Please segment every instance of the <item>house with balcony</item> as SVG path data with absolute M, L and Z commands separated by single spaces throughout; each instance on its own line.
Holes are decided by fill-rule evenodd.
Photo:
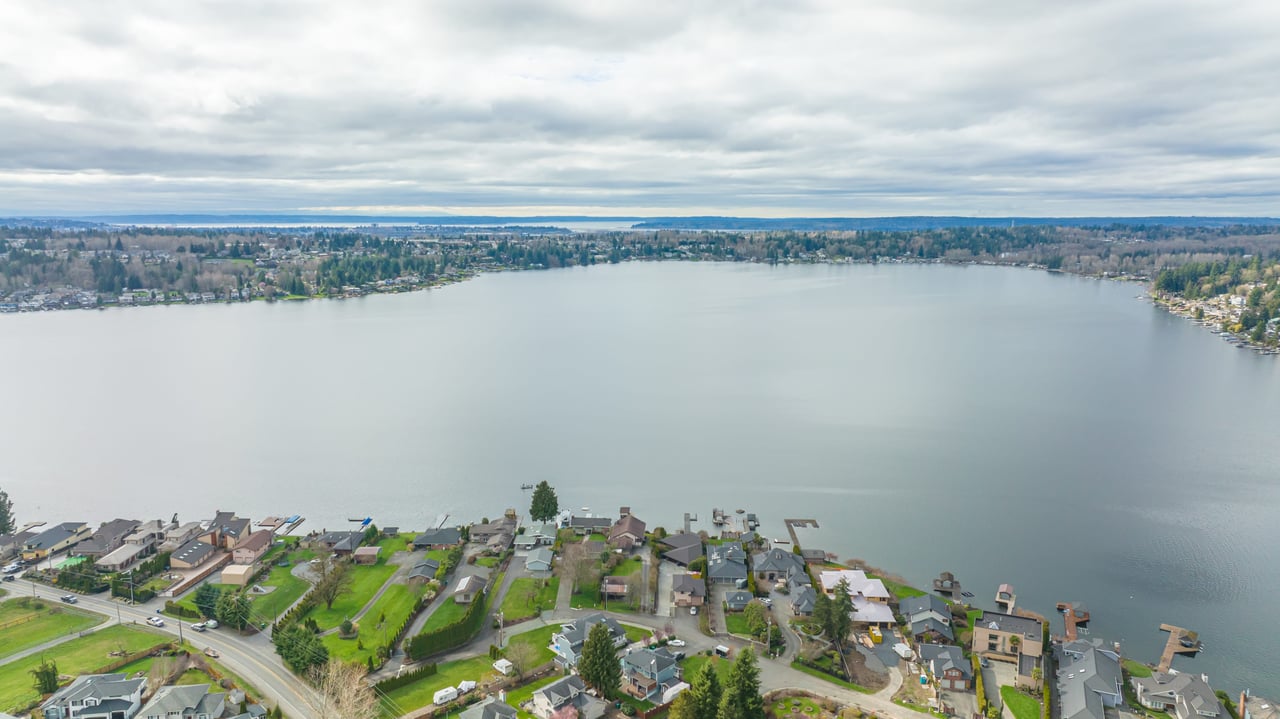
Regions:
M 747 556 L 741 545 L 736 542 L 726 542 L 719 545 L 712 545 L 707 551 L 707 564 L 706 575 L 710 583 L 727 585 L 745 588 L 748 575 Z
M 609 708 L 608 704 L 588 693 L 585 684 L 579 676 L 573 675 L 564 678 L 535 691 L 531 700 L 533 714 L 540 719 L 557 719 L 563 716 L 570 716 L 582 719 L 598 719 L 604 716 Z
M 232 560 L 234 564 L 243 565 L 254 565 L 271 547 L 274 535 L 270 530 L 259 530 L 247 536 L 232 551 Z
M 203 537 L 203 541 L 225 550 L 231 550 L 251 533 L 250 519 L 236 517 L 234 512 L 217 511 L 214 518 L 207 528 Z
M 643 648 L 626 651 L 621 659 L 622 671 L 622 689 L 630 696 L 660 704 L 665 692 L 681 682 L 677 659 L 664 648 L 653 649 Z
M 972 640 L 972 652 L 991 660 L 1015 664 L 1016 672 L 1015 685 L 1020 688 L 1034 689 L 1037 683 L 1033 678 L 1034 670 L 1041 667 L 1044 641 L 1044 624 L 1038 618 L 985 611 L 975 622 Z
M 135 529 L 141 524 L 138 520 L 130 520 L 118 518 L 104 523 L 87 539 L 78 546 L 77 553 L 95 559 L 103 557 L 123 545 L 126 537 L 132 534 Z
M 950 607 L 946 601 L 933 595 L 924 595 L 903 599 L 899 604 L 899 612 L 906 622 L 911 636 L 918 641 L 938 642 L 944 640 L 948 642 L 954 641 L 954 633 L 951 621 L 952 617 Z
M 685 573 L 678 573 L 673 575 L 673 602 L 677 607 L 700 606 L 704 604 L 706 596 L 706 585 L 702 578 Z
M 781 581 L 789 581 L 793 576 L 804 575 L 807 581 L 806 565 L 801 557 L 793 552 L 774 547 L 752 556 L 751 569 L 758 585 L 763 586 Z
M 628 644 L 625 630 L 612 618 L 600 613 L 595 613 L 562 625 L 560 631 L 552 635 L 551 649 L 556 656 L 555 660 L 561 667 L 571 667 L 576 665 L 590 629 L 596 624 L 604 624 L 609 631 L 615 647 L 620 648 Z
M 1060 719 L 1107 719 L 1107 709 L 1121 706 L 1123 702 L 1123 682 L 1120 656 L 1116 652 L 1102 647 L 1101 642 L 1075 640 L 1057 647 L 1054 652 L 1057 668 L 1056 680 L 1059 698 L 1058 705 Z
M 137 714 L 138 719 L 217 719 L 227 714 L 227 695 L 223 692 L 210 692 L 211 685 L 204 684 L 179 686 L 162 686 Z

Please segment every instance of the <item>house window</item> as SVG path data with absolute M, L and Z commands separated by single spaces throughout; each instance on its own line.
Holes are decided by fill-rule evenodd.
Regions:
M 998 651 L 999 648 L 998 639 L 993 637 L 989 639 L 988 646 L 988 651 Z

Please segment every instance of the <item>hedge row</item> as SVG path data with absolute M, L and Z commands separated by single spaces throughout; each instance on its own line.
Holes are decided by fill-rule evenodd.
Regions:
M 165 612 L 185 618 L 202 619 L 202 615 L 198 611 L 190 609 L 183 605 L 174 602 L 170 600 L 165 602 Z
M 485 602 L 486 592 L 482 589 L 474 598 L 465 615 L 457 622 L 431 631 L 418 634 L 409 641 L 406 647 L 406 652 L 411 659 L 416 660 L 466 644 L 482 628 L 485 618 Z
M 379 659 L 383 661 L 392 655 L 395 647 L 397 646 L 412 623 L 424 608 L 429 604 L 432 599 L 425 595 L 418 598 L 413 609 L 405 619 L 402 624 L 389 638 L 379 655 Z
M 433 663 L 423 665 L 410 671 L 402 673 L 398 676 L 392 677 L 379 681 L 374 685 L 380 695 L 385 694 L 419 680 L 437 673 L 437 665 Z
M 973 673 L 975 679 L 974 683 L 979 714 L 985 717 L 987 712 L 987 703 L 979 655 L 975 652 L 971 657 Z

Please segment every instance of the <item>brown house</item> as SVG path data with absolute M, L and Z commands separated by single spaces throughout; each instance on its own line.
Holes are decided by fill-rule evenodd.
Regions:
M 352 561 L 356 564 L 369 565 L 376 564 L 379 556 L 380 550 L 379 546 L 364 546 L 355 549 L 352 555 Z
M 236 545 L 233 551 L 233 563 L 240 565 L 251 565 L 257 562 L 266 552 L 271 545 L 273 534 L 267 530 L 260 530 L 251 534 Z
M 972 651 L 987 659 L 1015 664 L 1017 671 L 1016 686 L 1020 688 L 1035 688 L 1036 683 L 1032 678 L 1034 669 L 1041 666 L 1044 640 L 1044 623 L 1037 618 L 993 612 L 983 612 L 974 625 L 972 641 Z
M 706 584 L 700 577 L 695 577 L 686 573 L 674 574 L 673 581 L 673 603 L 678 607 L 695 606 L 700 606 L 704 604 L 706 595 Z
M 646 524 L 630 513 L 628 508 L 623 508 L 621 516 L 617 522 L 611 528 L 608 535 L 608 543 L 613 546 L 624 549 L 630 549 L 643 543 L 645 535 Z

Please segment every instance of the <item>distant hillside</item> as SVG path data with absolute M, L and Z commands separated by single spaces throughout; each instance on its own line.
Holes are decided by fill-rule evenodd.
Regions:
M 659 218 L 642 221 L 634 225 L 633 229 L 669 229 L 763 231 L 839 231 L 843 230 L 912 231 L 975 227 L 1043 226 L 1070 227 L 1149 226 L 1186 227 L 1220 227 L 1250 225 L 1278 225 L 1280 220 L 1273 218 L 1235 217 L 1055 217 L 1049 218 L 1015 217 L 912 216 L 868 218 L 750 218 L 709 216 L 707 217 Z

